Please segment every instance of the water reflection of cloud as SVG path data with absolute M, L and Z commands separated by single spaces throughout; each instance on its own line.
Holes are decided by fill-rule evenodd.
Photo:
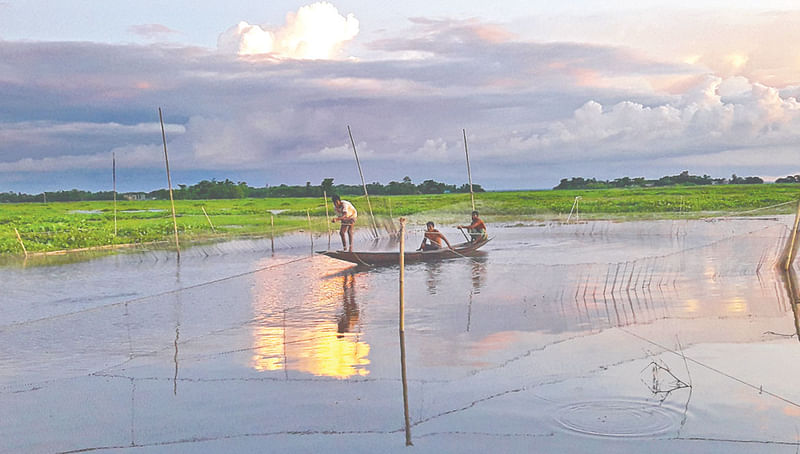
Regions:
M 255 284 L 253 301 L 256 314 L 262 314 L 253 328 L 253 354 L 250 366 L 259 371 L 293 370 L 320 376 L 343 378 L 368 375 L 370 345 L 359 338 L 359 312 L 357 294 L 357 273 L 347 270 L 332 273 L 327 269 L 323 270 L 313 269 L 300 274 L 293 270 L 276 269 Z M 287 308 L 289 303 L 301 301 L 301 307 Z M 314 276 L 306 281 L 297 278 L 301 275 Z M 324 262 L 311 264 L 311 266 L 325 266 Z

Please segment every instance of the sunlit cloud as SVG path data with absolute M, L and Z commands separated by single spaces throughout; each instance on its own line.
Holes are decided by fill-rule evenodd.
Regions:
M 224 32 L 218 39 L 218 48 L 222 51 L 235 53 L 242 56 L 267 54 L 279 58 L 306 59 L 330 59 L 337 58 L 344 44 L 354 38 L 359 33 L 359 23 L 352 13 L 342 17 L 336 7 L 327 2 L 319 2 L 299 8 L 296 12 L 287 13 L 286 24 L 282 27 L 275 29 L 250 24 L 243 21 Z
M 235 26 L 231 28 L 221 35 L 218 40 L 218 48 L 223 51 L 235 53 L 241 55 L 269 54 L 274 52 L 274 34 L 264 29 L 257 25 L 252 25 L 242 20 Z
M 764 151 L 771 149 L 770 160 L 773 164 L 780 162 L 791 165 L 796 158 L 777 149 L 800 141 L 800 104 L 794 97 L 782 98 L 778 90 L 756 83 L 751 83 L 740 77 L 724 80 L 717 77 L 707 77 L 703 83 L 686 92 L 672 103 L 650 106 L 628 101 L 606 106 L 591 100 L 575 111 L 571 119 L 549 123 L 539 132 L 523 137 L 519 133 L 507 142 L 507 147 L 523 154 L 532 153 L 537 159 L 554 161 L 581 160 L 589 157 L 615 159 L 625 156 L 638 159 L 677 156 L 686 164 L 707 165 L 715 162 L 738 163 L 745 167 L 750 167 L 764 161 L 764 154 L 754 154 L 752 150 Z M 550 150 L 556 154 L 539 153 Z
M 381 33 L 380 38 L 364 44 L 371 55 L 342 60 L 341 46 L 357 35 L 357 26 L 328 3 L 319 3 L 298 9 L 278 28 L 239 23 L 219 40 L 222 51 L 174 45 L 119 45 L 69 42 L 48 43 L 0 41 L 0 61 L 6 63 L 0 82 L 0 97 L 6 110 L 23 120 L 0 122 L 0 178 L 11 189 L 14 173 L 106 169 L 110 153 L 116 151 L 120 168 L 150 168 L 160 178 L 164 170 L 157 107 L 164 107 L 171 168 L 234 179 L 248 171 L 259 184 L 299 183 L 335 176 L 338 184 L 359 182 L 346 126 L 350 124 L 369 180 L 387 182 L 408 175 L 416 181 L 427 178 L 456 183 L 464 180 L 462 127 L 470 133 L 470 153 L 477 182 L 487 187 L 553 187 L 560 178 L 572 176 L 611 178 L 632 174 L 656 177 L 681 171 L 771 175 L 799 173 L 791 150 L 800 140 L 798 56 L 784 45 L 784 63 L 758 52 L 760 43 L 702 41 L 696 46 L 650 44 L 646 35 L 624 32 L 636 46 L 580 41 L 522 39 L 499 25 L 469 20 L 413 18 L 403 30 Z
M 581 15 L 543 16 L 525 20 L 525 36 L 536 41 L 557 41 L 617 46 L 637 50 L 656 60 L 682 62 L 722 77 L 744 76 L 752 81 L 776 87 L 800 84 L 800 51 L 789 43 L 800 42 L 800 29 L 796 25 L 800 19 L 800 10 L 782 11 L 758 10 L 755 3 L 751 10 L 727 9 L 655 9 L 634 14 L 604 13 Z

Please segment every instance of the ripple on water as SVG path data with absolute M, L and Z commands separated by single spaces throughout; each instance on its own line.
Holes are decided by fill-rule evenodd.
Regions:
M 669 407 L 651 401 L 623 400 L 617 400 L 607 399 L 572 403 L 557 410 L 555 417 L 556 422 L 565 429 L 583 434 L 606 437 L 637 438 L 656 437 L 667 433 L 678 428 L 683 417 L 681 413 Z

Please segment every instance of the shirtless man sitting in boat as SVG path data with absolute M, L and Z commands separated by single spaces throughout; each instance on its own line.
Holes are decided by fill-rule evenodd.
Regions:
M 417 251 L 424 251 L 437 250 L 442 248 L 442 241 L 446 242 L 448 249 L 453 249 L 446 237 L 436 229 L 433 222 L 430 221 L 425 224 L 427 229 L 421 244 Z
M 473 241 L 483 240 L 488 237 L 486 227 L 483 221 L 479 217 L 478 211 L 472 211 L 472 223 L 467 226 L 458 225 L 457 228 L 462 229 L 467 229 L 470 236 L 470 241 L 475 242 Z

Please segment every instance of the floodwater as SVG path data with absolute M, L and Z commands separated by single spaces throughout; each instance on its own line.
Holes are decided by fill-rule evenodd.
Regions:
M 360 268 L 310 252 L 328 247 L 327 236 L 313 240 L 300 234 L 278 240 L 245 240 L 184 250 L 180 260 L 167 250 L 115 255 L 74 263 L 6 264 L 0 271 L 0 452 L 160 452 L 503 452 L 777 452 L 796 453 L 800 442 L 800 348 L 796 328 L 796 278 L 776 272 L 774 266 L 792 219 L 779 218 L 611 223 L 490 225 L 493 240 L 476 257 L 407 265 L 404 273 L 405 328 L 402 345 L 399 333 L 399 267 Z M 395 248 L 388 242 L 371 243 L 361 232 L 356 248 Z M 408 235 L 407 248 L 416 247 L 421 237 L 417 230 Z M 454 229 L 443 229 L 452 241 L 460 235 Z

